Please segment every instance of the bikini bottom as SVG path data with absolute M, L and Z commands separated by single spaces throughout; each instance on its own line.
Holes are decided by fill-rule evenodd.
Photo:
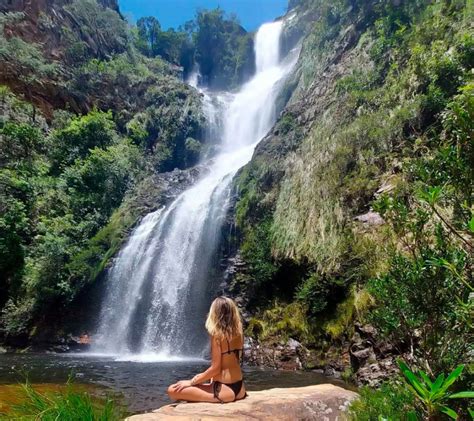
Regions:
M 221 389 L 222 384 L 223 384 L 229 387 L 233 391 L 234 395 L 234 401 L 235 401 L 243 386 L 243 379 L 233 383 L 223 383 L 218 381 L 214 381 L 213 384 L 213 393 L 215 398 L 219 400 L 220 403 L 225 403 L 219 398 L 219 394 Z

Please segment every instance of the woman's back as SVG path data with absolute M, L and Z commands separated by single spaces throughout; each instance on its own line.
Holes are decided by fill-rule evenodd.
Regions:
M 227 339 L 220 340 L 221 350 L 221 374 L 216 376 L 215 380 L 225 383 L 232 383 L 242 379 L 241 360 L 243 353 L 243 339 L 242 335 L 238 335 L 229 340 Z

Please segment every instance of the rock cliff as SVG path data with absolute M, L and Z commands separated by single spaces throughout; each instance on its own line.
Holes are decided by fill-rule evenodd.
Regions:
M 382 285 L 396 250 L 405 252 L 421 245 L 407 245 L 403 236 L 413 228 L 405 214 L 391 220 L 392 196 L 399 194 L 400 210 L 416 199 L 419 183 L 428 192 L 441 181 L 414 169 L 432 165 L 427 157 L 446 136 L 442 131 L 444 113 L 451 113 L 453 97 L 464 103 L 469 100 L 455 94 L 472 90 L 472 35 L 465 2 L 393 1 L 321 1 L 300 0 L 289 3 L 296 8 L 288 13 L 283 49 L 303 32 L 304 38 L 297 69 L 287 82 L 284 95 L 289 101 L 272 130 L 257 146 L 251 162 L 243 168 L 235 181 L 236 198 L 231 210 L 232 235 L 229 239 L 234 251 L 228 258 L 228 293 L 237 298 L 247 322 L 246 334 L 261 342 L 261 347 L 252 346 L 253 361 L 268 361 L 271 366 L 281 366 L 289 352 L 307 368 L 325 369 L 329 367 L 355 376 L 361 383 L 377 384 L 394 371 L 393 356 L 411 352 L 419 337 L 410 330 L 399 337 L 396 330 L 406 322 L 404 309 L 397 315 L 389 309 L 396 306 Z M 290 338 L 313 350 L 313 357 L 302 358 L 285 344 Z M 413 308 L 423 309 L 424 280 L 416 279 L 420 284 Z M 388 313 L 374 322 L 378 300 L 385 300 Z M 472 255 L 472 246 L 461 240 L 465 244 L 456 244 L 463 256 Z M 425 199 L 413 206 L 421 216 Z M 275 361 L 275 346 L 284 349 Z M 395 286 L 403 276 L 393 273 Z M 465 277 L 472 278 L 468 263 Z M 423 143 L 425 149 L 421 153 L 417 142 Z M 450 206 L 445 207 L 446 216 L 451 213 Z M 432 190 L 445 191 L 441 185 Z M 400 221 L 409 226 L 400 229 Z M 431 223 L 438 225 L 437 216 Z M 364 326 L 369 321 L 375 326 Z
M 0 0 L 0 34 L 2 49 L 0 56 L 3 65 L 0 70 L 0 84 L 8 86 L 16 94 L 20 95 L 37 106 L 51 120 L 54 108 L 68 108 L 77 113 L 88 111 L 100 94 L 96 93 L 87 97 L 81 96 L 68 84 L 74 78 L 73 74 L 85 63 L 92 58 L 100 60 L 110 59 L 112 55 L 123 53 L 128 49 L 128 44 L 126 23 L 120 14 L 116 0 L 106 0 L 94 2 L 66 0 Z M 113 90 L 109 83 L 108 90 Z

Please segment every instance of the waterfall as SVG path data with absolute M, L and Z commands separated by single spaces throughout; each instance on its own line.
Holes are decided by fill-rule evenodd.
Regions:
M 206 92 L 204 108 L 211 123 L 216 120 L 216 112 L 221 113 L 222 124 L 213 130 L 219 141 L 220 150 L 213 158 L 207 158 L 208 171 L 192 186 L 179 195 L 171 204 L 144 217 L 116 258 L 107 276 L 107 288 L 100 316 L 94 351 L 124 356 L 139 355 L 145 360 L 148 356 L 165 359 L 171 356 L 200 357 L 208 339 L 204 329 L 204 319 L 211 300 L 217 289 L 214 273 L 219 267 L 216 255 L 223 223 L 228 207 L 232 179 L 238 170 L 250 160 L 255 147 L 276 121 L 275 103 L 284 79 L 296 62 L 297 54 L 291 54 L 282 61 L 279 56 L 282 21 L 262 25 L 256 34 L 255 45 L 257 72 L 236 94 Z

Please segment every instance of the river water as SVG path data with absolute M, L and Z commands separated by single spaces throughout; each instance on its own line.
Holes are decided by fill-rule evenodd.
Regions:
M 166 394 L 168 385 L 180 379 L 187 379 L 208 367 L 209 362 L 204 360 L 181 360 L 177 358 L 167 361 L 144 362 L 112 360 L 108 357 L 79 354 L 0 354 L 0 404 L 2 399 L 2 387 L 9 395 L 13 389 L 5 386 L 24 381 L 27 372 L 30 383 L 52 386 L 65 384 L 71 374 L 75 385 L 86 385 L 91 392 L 100 395 L 109 394 L 124 404 L 131 413 L 144 412 L 171 403 Z M 247 390 L 258 390 L 276 387 L 292 387 L 326 383 L 332 383 L 344 386 L 343 382 L 328 378 L 313 372 L 304 372 L 268 370 L 245 367 L 244 372 Z

